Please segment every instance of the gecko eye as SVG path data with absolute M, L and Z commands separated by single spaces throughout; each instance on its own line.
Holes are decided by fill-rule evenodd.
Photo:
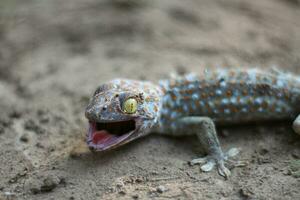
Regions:
M 136 112 L 137 110 L 137 100 L 133 98 L 130 98 L 126 100 L 123 104 L 123 108 L 122 108 L 124 112 L 128 114 L 132 114 Z

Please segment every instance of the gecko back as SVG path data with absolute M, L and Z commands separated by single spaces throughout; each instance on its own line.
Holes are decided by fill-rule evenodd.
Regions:
M 165 91 L 165 95 L 163 99 L 163 108 L 161 118 L 163 122 L 170 125 L 175 124 L 175 120 L 184 116 L 208 116 L 218 123 L 236 123 L 254 121 L 281 119 L 287 119 L 294 118 L 300 111 L 300 77 L 289 73 L 285 73 L 275 70 L 265 71 L 257 69 L 247 69 L 235 70 L 218 69 L 210 71 L 206 71 L 199 75 L 194 75 L 190 74 L 176 79 L 160 82 Z

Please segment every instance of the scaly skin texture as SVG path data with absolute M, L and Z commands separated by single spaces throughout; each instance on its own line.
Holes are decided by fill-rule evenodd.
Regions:
M 91 125 L 87 137 L 87 143 L 92 150 L 101 151 L 112 149 L 152 132 L 177 136 L 193 134 L 197 135 L 202 146 L 207 153 L 206 157 L 192 160 L 190 164 L 203 164 L 200 168 L 204 171 L 210 171 L 216 165 L 220 175 L 227 177 L 231 174 L 225 166 L 225 162 L 230 162 L 238 166 L 246 163 L 229 160 L 237 154 L 238 150 L 234 148 L 225 153 L 221 150 L 214 124 L 235 124 L 254 121 L 293 119 L 297 117 L 293 124 L 294 131 L 300 134 L 300 104 L 300 78 L 291 74 L 281 72 L 275 69 L 268 71 L 262 71 L 258 69 L 247 69 L 233 70 L 219 69 L 212 71 L 205 71 L 199 75 L 190 74 L 182 77 L 176 77 L 170 80 L 163 80 L 157 85 L 149 82 L 121 79 L 114 80 L 102 85 L 97 89 L 86 110 L 86 116 L 89 120 Z M 126 100 L 131 98 L 135 99 L 138 103 L 136 112 L 129 114 L 124 111 L 123 105 Z

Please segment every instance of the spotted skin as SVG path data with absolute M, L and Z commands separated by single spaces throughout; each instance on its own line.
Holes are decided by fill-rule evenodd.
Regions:
M 288 73 L 284 73 L 275 69 L 268 71 L 263 71 L 259 69 L 219 69 L 210 71 L 206 70 L 200 74 L 190 74 L 168 80 L 161 80 L 158 85 L 145 81 L 140 81 L 121 79 L 117 79 L 102 85 L 97 89 L 86 110 L 86 117 L 93 122 L 120 121 L 128 119 L 134 119 L 137 127 L 129 137 L 106 148 L 93 143 L 89 135 L 87 138 L 88 145 L 97 151 L 105 150 L 117 147 L 135 139 L 146 135 L 152 132 L 177 136 L 193 134 L 197 135 L 201 144 L 208 155 L 206 157 L 193 160 L 190 164 L 205 164 L 200 168 L 204 171 L 209 171 L 217 165 L 218 173 L 227 178 L 231 172 L 225 167 L 224 163 L 230 161 L 230 157 L 236 155 L 238 151 L 235 147 L 224 154 L 222 150 L 216 134 L 215 125 L 224 124 L 237 124 L 247 122 L 288 119 L 296 119 L 293 124 L 294 131 L 300 134 L 300 117 L 298 116 L 300 112 L 300 77 Z M 138 108 L 136 113 L 130 114 L 122 112 L 121 104 L 129 97 L 137 98 L 138 104 Z M 234 162 L 237 166 L 244 164 L 240 162 Z
M 167 81 L 161 81 L 160 85 L 165 92 L 162 102 L 162 109 L 160 118 L 161 126 L 161 133 L 182 134 L 177 131 L 172 131 L 178 129 L 177 119 L 186 116 L 208 116 L 218 124 L 239 123 L 264 120 L 291 119 L 295 118 L 300 112 L 300 78 L 287 73 L 271 72 L 267 73 L 257 69 L 245 70 L 239 70 L 231 71 L 223 69 L 196 75 L 190 74 L 183 77 L 179 77 L 175 80 Z

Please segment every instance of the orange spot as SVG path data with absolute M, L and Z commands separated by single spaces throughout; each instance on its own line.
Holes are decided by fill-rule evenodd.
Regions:
M 177 98 L 175 94 L 173 93 L 171 93 L 171 97 L 174 102 Z
M 182 113 L 183 113 L 183 110 L 180 106 L 177 110 L 177 112 Z
M 210 112 L 211 114 L 212 110 L 210 107 L 209 108 L 207 104 L 207 110 L 209 114 Z
M 276 108 L 275 104 L 271 104 L 270 106 L 269 104 L 269 109 L 271 112 L 275 112 Z
M 148 96 L 145 100 L 146 102 L 150 102 L 151 100 L 150 96 L 149 98 Z
M 268 108 L 268 104 L 265 100 L 262 104 L 262 108 L 267 109 Z
M 227 97 L 231 97 L 232 96 L 232 92 L 233 91 L 229 90 L 226 92 L 227 96 Z
M 188 85 L 189 83 L 188 79 L 187 81 L 186 79 L 183 83 L 184 85 Z
M 288 100 L 290 96 L 289 91 L 288 89 L 284 89 L 284 94 L 286 99 Z
M 186 100 L 190 100 L 190 96 L 183 96 L 183 99 Z
M 186 91 L 188 93 L 186 94 L 192 95 L 194 91 L 194 90 L 191 89 Z
M 175 87 L 176 85 L 176 81 L 172 79 L 171 81 L 170 79 L 170 85 L 171 87 Z
M 255 105 L 250 105 L 250 110 L 249 108 L 250 112 L 254 112 L 259 108 L 254 106 Z
M 207 98 L 207 94 L 206 93 L 202 93 L 201 96 L 201 98 L 204 98 L 202 99 Z
M 234 113 L 238 113 L 239 111 L 239 109 L 237 107 L 233 106 L 229 109 Z
M 166 88 L 162 87 L 161 89 L 163 93 L 166 93 Z M 158 91 L 157 90 L 157 92 L 158 92 Z

